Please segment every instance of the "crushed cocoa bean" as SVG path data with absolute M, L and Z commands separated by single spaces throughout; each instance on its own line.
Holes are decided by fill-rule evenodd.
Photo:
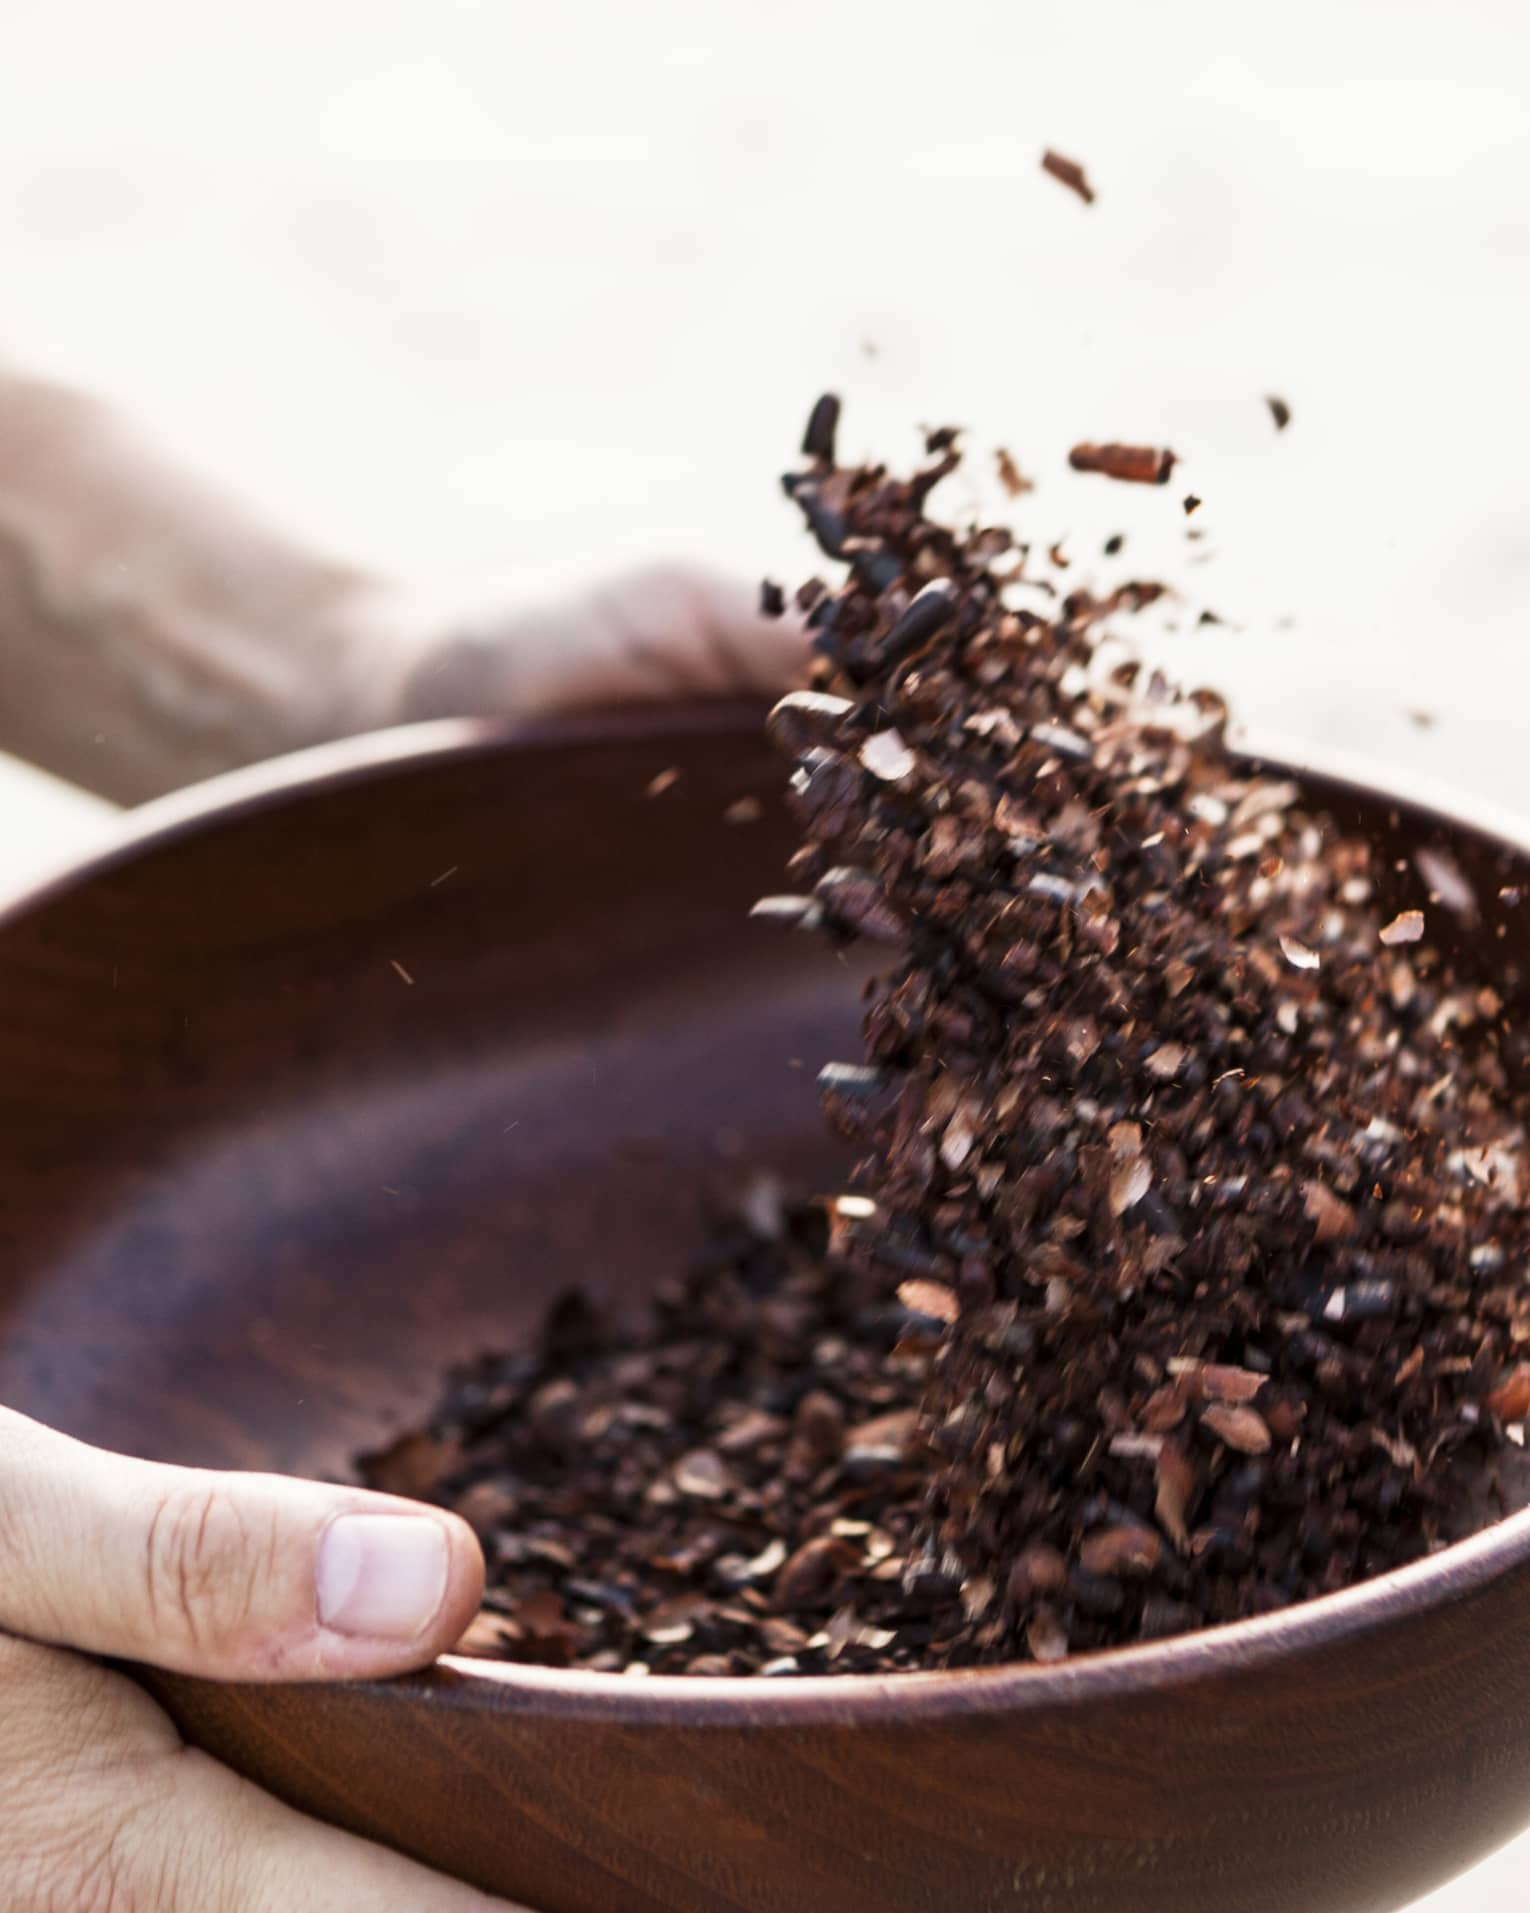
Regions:
M 462 1509 L 484 1539 L 491 1576 L 472 1651 L 629 1673 L 854 1673 L 1063 1657 L 1281 1609 L 1425 1555 L 1498 1513 L 1496 1471 L 1530 1411 L 1523 1057 L 1500 993 L 1438 934 L 1478 905 L 1450 858 L 1400 866 L 1420 901 L 1397 910 L 1397 869 L 1292 781 L 1233 755 L 1218 694 L 1179 691 L 1123 653 L 1113 622 L 1157 598 L 1158 586 L 1058 593 L 1016 570 L 1010 534 L 942 524 L 928 502 L 961 458 L 954 433 L 928 434 L 928 462 L 907 477 L 834 463 L 838 402 L 821 400 L 786 488 L 843 582 L 798 593 L 816 642 L 813 681 L 771 714 L 802 836 L 789 894 L 764 901 L 761 919 L 889 951 L 866 996 L 864 1056 L 824 1064 L 818 1086 L 830 1121 L 863 1155 L 851 1191 L 794 1206 L 751 1198 L 717 1219 L 707 1254 L 635 1330 L 616 1330 L 575 1295 L 550 1318 L 542 1347 L 457 1370 L 430 1428 L 361 1465 L 366 1480 Z M 1080 447 L 1087 468 L 1162 483 L 1172 455 L 1130 447 Z
M 1173 452 L 1162 448 L 1122 444 L 1081 442 L 1073 447 L 1069 455 L 1069 464 L 1075 471 L 1100 474 L 1124 482 L 1159 485 L 1167 483 L 1178 460 Z
M 1042 154 L 1042 169 L 1081 198 L 1085 204 L 1092 204 L 1096 196 L 1083 168 L 1080 164 L 1049 148 Z
M 775 1185 L 757 1177 L 712 1222 L 712 1247 L 686 1279 L 664 1292 L 636 1331 L 569 1295 L 553 1313 L 539 1348 L 473 1362 L 453 1372 L 429 1433 L 409 1436 L 360 1463 L 369 1485 L 454 1506 L 480 1533 L 489 1569 L 485 1606 L 458 1651 L 494 1658 L 619 1672 L 844 1673 L 974 1658 L 961 1578 L 931 1556 L 925 1534 L 930 1452 L 919 1421 L 942 1321 L 873 1288 L 826 1251 L 843 1220 L 832 1201 L 783 1207 Z
M 772 728 L 794 757 L 801 873 L 855 867 L 862 899 L 907 926 L 900 956 L 869 988 L 865 1064 L 881 1074 L 876 1103 L 847 1097 L 834 1070 L 820 1080 L 831 1121 L 865 1150 L 858 1179 L 877 1207 L 840 1233 L 835 1252 L 867 1276 L 953 1291 L 961 1309 L 936 1346 L 922 1420 L 935 1452 L 927 1539 L 934 1555 L 998 1595 L 966 1642 L 984 1658 L 1047 1657 L 1272 1610 L 1419 1557 L 1484 1515 L 1466 1483 L 1490 1471 L 1504 1423 L 1530 1411 L 1513 1359 L 1530 1333 L 1519 1181 L 1525 1110 L 1512 1034 L 1497 993 L 1428 941 L 1422 906 L 1383 919 L 1373 846 L 1305 800 L 1299 786 L 1232 755 L 1220 696 L 1179 692 L 1107 643 L 1109 606 L 1080 589 L 1049 605 L 997 572 L 981 529 L 956 532 L 926 510 L 943 464 L 912 475 L 814 465 L 789 482 L 799 503 L 832 494 L 847 537 L 900 561 L 897 580 L 856 569 L 818 608 L 814 696 L 835 712 L 806 752 L 791 747 L 790 698 Z M 1170 457 L 1144 448 L 1081 446 L 1071 463 L 1139 481 L 1166 477 Z M 1427 852 L 1417 894 L 1466 924 L 1477 902 L 1453 862 Z M 894 786 L 856 773 L 866 732 L 895 736 L 908 771 Z M 1012 1568 L 1043 1547 L 1067 1564 L 1063 1586 L 1040 1588 Z M 911 643 L 889 642 L 935 594 L 942 608 Z

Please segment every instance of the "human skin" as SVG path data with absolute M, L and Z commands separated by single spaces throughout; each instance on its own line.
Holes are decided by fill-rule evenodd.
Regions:
M 142 434 L 87 396 L 0 368 L 0 748 L 124 804 L 293 749 L 419 718 L 465 715 L 522 717 L 637 700 L 779 690 L 795 674 L 802 652 L 799 626 L 759 615 L 758 586 L 689 561 L 662 562 L 559 578 L 511 576 L 499 590 L 447 597 L 334 559 L 267 525 L 203 478 L 186 474 L 153 451 Z

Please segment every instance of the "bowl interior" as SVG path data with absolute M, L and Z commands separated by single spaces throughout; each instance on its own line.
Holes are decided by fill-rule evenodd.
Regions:
M 634 1301 L 685 1265 L 699 1238 L 700 1194 L 712 1174 L 740 1161 L 822 1186 L 847 1166 L 825 1135 L 813 1083 L 822 1060 L 856 1054 L 859 973 L 816 942 L 749 921 L 749 904 L 780 883 L 793 838 L 779 798 L 784 779 L 752 709 L 629 718 L 415 754 L 352 752 L 348 768 L 193 815 L 62 883 L 0 924 L 0 1399 L 86 1438 L 165 1459 L 330 1474 L 432 1404 L 444 1365 L 527 1335 L 552 1294 L 576 1280 Z M 1375 835 L 1400 901 L 1418 898 L 1411 858 L 1421 843 L 1446 843 L 1478 899 L 1474 919 L 1451 923 L 1451 939 L 1478 946 L 1509 997 L 1524 997 L 1525 913 L 1498 893 L 1524 871 L 1505 843 L 1329 779 L 1314 792 Z
M 633 717 L 526 739 L 372 743 L 203 798 L 0 920 L 0 1399 L 89 1439 L 164 1459 L 331 1474 L 431 1406 L 445 1364 L 529 1334 L 551 1295 L 575 1279 L 632 1302 L 684 1266 L 700 1237 L 700 1195 L 713 1173 L 743 1161 L 823 1187 L 847 1166 L 825 1139 L 812 1079 L 822 1059 L 856 1054 L 858 973 L 818 944 L 749 922 L 749 903 L 779 883 L 792 835 L 778 801 L 783 780 L 752 710 Z M 1384 1584 L 1240 1627 L 1066 1665 L 863 1682 L 628 1681 L 458 1662 L 401 1683 L 236 1688 L 141 1672 L 188 1738 L 293 1803 L 513 1900 L 565 1913 L 921 1913 L 948 1906 L 1156 1913 L 1353 1913 L 1415 1896 L 1517 1829 L 1530 1793 L 1530 1545 L 1519 1522 Z M 1474 946 L 1512 1003 L 1525 1004 L 1524 860 L 1505 840 L 1327 777 L 1312 792 L 1374 837 L 1398 908 L 1418 900 L 1417 849 L 1447 845 L 1478 904 L 1463 922 L 1436 912 L 1441 940 Z M 728 821 L 741 797 L 759 801 L 754 821 Z
M 63 885 L 0 930 L 0 1400 L 90 1439 L 159 1458 L 335 1475 L 355 1451 L 430 1406 L 446 1362 L 515 1341 L 572 1279 L 634 1298 L 683 1267 L 698 1240 L 700 1192 L 739 1159 L 810 1181 L 842 1173 L 819 1122 L 813 1072 L 855 1038 L 857 978 L 829 951 L 749 922 L 748 905 L 780 880 L 791 838 L 779 799 L 783 776 L 749 723 L 703 715 L 675 735 L 619 722 L 572 740 L 459 750 L 331 779 L 178 828 Z M 761 800 L 757 818 L 726 815 L 745 796 Z M 670 768 L 682 774 L 658 795 L 648 785 Z

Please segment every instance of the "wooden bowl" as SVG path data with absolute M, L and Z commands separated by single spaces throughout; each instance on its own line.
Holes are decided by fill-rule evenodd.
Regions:
M 601 721 L 507 739 L 459 725 L 380 739 L 231 780 L 149 812 L 117 848 L 10 911 L 0 932 L 0 1399 L 94 1441 L 171 1460 L 330 1474 L 430 1405 L 444 1364 L 528 1333 L 553 1289 L 581 1277 L 637 1297 L 682 1265 L 697 1236 L 697 1192 L 717 1157 L 740 1154 L 810 1180 L 835 1177 L 812 1086 L 819 1061 L 856 1052 L 855 975 L 816 944 L 749 923 L 747 905 L 779 882 L 790 839 L 756 712 L 715 711 Z M 298 1805 L 547 1913 L 944 1913 L 948 1909 L 1310 1913 L 1395 1906 L 1468 1864 L 1530 1819 L 1530 1516 L 1520 1515 L 1425 1564 L 1282 1615 L 1060 1666 L 863 1680 L 626 1680 L 455 1660 L 395 1685 L 231 1688 L 145 1675 L 190 1738 Z M 1524 1002 L 1525 922 L 1497 894 L 1530 867 L 1509 837 L 1323 776 L 1315 792 L 1399 859 L 1424 842 L 1449 843 L 1483 903 L 1474 929 L 1507 995 Z M 765 805 L 757 822 L 725 819 L 742 796 Z

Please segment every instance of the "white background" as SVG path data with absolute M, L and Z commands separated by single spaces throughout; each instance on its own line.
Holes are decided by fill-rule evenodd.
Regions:
M 0 19 L 0 351 L 126 403 L 167 440 L 315 541 L 428 580 L 666 549 L 795 577 L 806 557 L 773 481 L 820 386 L 846 395 L 845 446 L 904 457 L 915 421 L 967 423 L 981 449 L 1003 440 L 1041 481 L 1025 521 L 1090 567 L 1105 532 L 1125 529 L 1132 570 L 1168 572 L 1237 627 L 1168 639 L 1184 670 L 1231 687 L 1247 717 L 1530 808 L 1524 710 L 1530 686 L 1530 40 L 1523 6 L 1468 4 L 906 4 L 852 0 L 553 0 L 547 4 L 278 0 L 240 11 L 189 0 L 6 0 Z M 0 883 L 93 831 L 95 811 L 48 797 L 13 769 L 0 779 Z M 1066 473 L 1066 449 L 1081 435 L 1165 441 L 1182 454 L 1184 485 L 1144 494 Z M 1525 1904 L 1530 1847 L 1431 1903 L 1440 1912 Z M 1084 159 L 1100 194 L 1088 209 L 1037 170 L 1045 143 Z M 1185 543 L 1182 490 L 1202 495 L 1203 543 Z M 1295 422 L 1277 437 L 1260 397 L 1287 395 Z

